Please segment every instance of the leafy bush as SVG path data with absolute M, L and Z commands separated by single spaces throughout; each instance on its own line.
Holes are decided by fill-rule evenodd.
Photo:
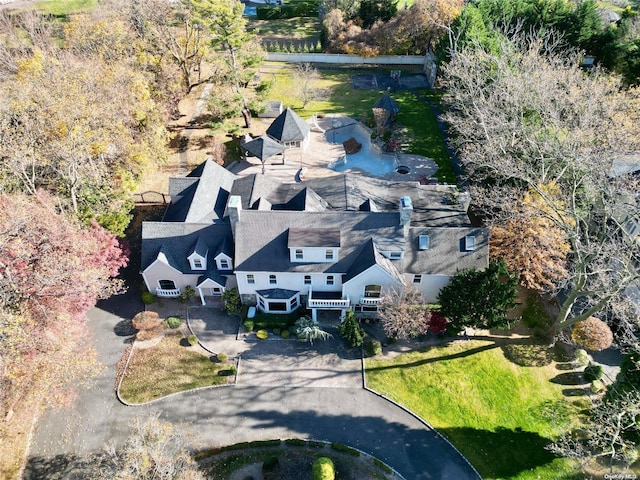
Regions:
M 269 336 L 269 332 L 265 329 L 261 329 L 256 332 L 256 335 L 259 339 L 264 340 L 268 338 Z
M 352 347 L 359 347 L 363 345 L 365 333 L 356 320 L 355 315 L 352 311 L 348 311 L 345 316 L 344 320 L 338 327 L 338 331 L 342 338 Z
M 248 332 L 252 332 L 254 328 L 254 321 L 250 320 L 245 320 L 243 323 L 243 324 L 245 328 Z
M 613 334 L 609 326 L 603 321 L 594 317 L 590 317 L 575 324 L 572 330 L 571 336 L 572 340 L 582 347 L 586 348 L 590 350 L 599 351 L 609 348 L 612 344 L 613 340 Z
M 346 453 L 355 456 L 360 456 L 360 452 L 359 451 L 345 445 L 336 442 L 332 442 L 330 447 L 334 450 Z
M 582 366 L 587 366 L 590 362 L 589 356 L 585 349 L 579 349 L 575 351 L 575 359 L 578 364 Z
M 228 360 L 228 356 L 227 354 L 223 352 L 220 352 L 216 355 L 219 362 L 225 362 Z
M 228 289 L 225 289 L 222 295 L 222 300 L 224 301 L 225 309 L 228 314 L 235 314 L 240 312 L 241 308 L 241 298 L 237 288 L 232 288 Z
M 281 333 L 281 329 L 279 328 L 274 328 L 273 330 L 273 334 L 276 335 L 280 335 Z
M 140 331 L 136 333 L 136 339 L 141 341 L 150 340 L 157 336 L 160 333 L 161 329 L 159 328 L 152 328 L 150 329 L 140 330 Z
M 180 327 L 183 321 L 180 317 L 175 316 L 171 316 L 167 318 L 166 318 L 164 322 L 162 323 L 167 327 L 173 329 Z
M 179 299 L 184 302 L 188 300 L 191 300 L 195 295 L 195 291 L 193 287 L 186 285 L 182 291 L 179 296 Z
M 333 462 L 330 458 L 326 457 L 319 457 L 313 464 L 312 468 L 313 480 L 335 480 L 335 468 Z
M 378 468 L 379 468 L 389 475 L 393 473 L 392 469 L 380 460 L 374 457 L 373 462 Z
M 316 17 L 318 14 L 318 5 L 316 1 L 299 1 L 297 2 L 279 6 L 259 7 L 256 9 L 257 20 L 283 19 L 287 19 L 297 17 Z
M 438 311 L 432 310 L 429 318 L 428 325 L 428 332 L 429 332 L 435 335 L 438 335 L 446 332 L 447 324 L 446 318 Z
M 302 439 L 286 439 L 285 442 L 287 445 L 298 446 L 305 446 L 307 445 L 307 441 Z
M 280 335 L 282 339 L 288 339 L 290 337 L 290 333 L 289 330 L 283 330 Z
M 155 302 L 155 297 L 150 292 L 146 291 L 141 294 L 141 300 L 145 305 L 149 305 Z
M 605 388 L 604 384 L 599 380 L 593 380 L 590 385 L 590 389 L 592 393 L 596 394 L 602 392 Z
M 365 349 L 366 351 L 369 356 L 373 356 L 380 355 L 382 352 L 382 346 L 379 340 L 376 339 L 372 339 L 367 341 L 365 345 Z
M 585 369 L 583 374 L 585 379 L 590 382 L 597 380 L 599 380 L 603 377 L 604 373 L 602 366 L 597 364 L 589 364 Z
M 194 346 L 198 344 L 198 341 L 196 336 L 192 334 L 187 337 L 187 342 L 188 340 L 189 345 Z
M 269 314 L 262 312 L 258 312 L 254 318 L 255 327 L 259 329 L 268 329 L 279 328 L 284 329 L 295 324 L 295 323 L 304 313 L 304 309 L 299 308 L 288 314 Z
M 160 324 L 159 316 L 157 312 L 147 311 L 143 311 L 136 314 L 132 319 L 132 323 L 133 327 L 137 330 L 142 330 L 153 329 L 157 328 Z

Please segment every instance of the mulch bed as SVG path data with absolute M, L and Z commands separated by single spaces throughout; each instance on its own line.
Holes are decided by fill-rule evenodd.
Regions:
M 347 141 L 343 142 L 343 146 L 347 154 L 354 154 L 360 151 L 363 145 L 359 143 L 355 140 L 356 139 L 352 137 L 347 140 Z

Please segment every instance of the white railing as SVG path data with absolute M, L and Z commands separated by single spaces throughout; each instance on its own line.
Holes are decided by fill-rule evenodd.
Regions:
M 175 289 L 165 289 L 157 288 L 156 291 L 156 296 L 164 298 L 177 298 L 181 294 L 181 290 L 179 288 Z
M 346 308 L 350 306 L 350 301 L 348 296 L 346 299 L 315 299 L 309 298 L 307 303 L 309 308 Z
M 380 297 L 361 297 L 359 303 L 362 305 L 372 306 L 376 306 L 380 303 L 381 299 Z

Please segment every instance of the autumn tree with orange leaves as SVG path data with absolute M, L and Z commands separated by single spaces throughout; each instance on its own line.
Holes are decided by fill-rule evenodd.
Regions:
M 490 240 L 490 255 L 493 260 L 503 259 L 510 271 L 517 273 L 521 287 L 544 293 L 555 291 L 560 281 L 568 277 L 567 257 L 571 249 L 564 232 L 555 225 L 553 221 L 542 213 L 542 209 L 546 210 L 548 216 L 552 214 L 536 192 L 527 192 L 514 209 L 513 216 L 492 226 Z M 553 182 L 546 186 L 539 187 L 553 197 L 557 186 Z

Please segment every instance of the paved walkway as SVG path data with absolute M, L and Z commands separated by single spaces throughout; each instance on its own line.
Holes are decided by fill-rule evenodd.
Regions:
M 111 299 L 90 312 L 89 324 L 96 337 L 95 343 L 100 359 L 107 367 L 90 388 L 82 389 L 75 409 L 49 411 L 37 425 L 25 479 L 53 479 L 84 478 L 80 456 L 98 452 L 108 443 L 120 444 L 127 438 L 132 420 L 158 410 L 162 420 L 183 425 L 195 449 L 226 445 L 244 441 L 279 438 L 308 438 L 338 442 L 358 448 L 379 458 L 389 464 L 408 480 L 437 479 L 465 480 L 479 478 L 466 461 L 445 441 L 423 423 L 402 409 L 364 389 L 345 387 L 303 388 L 284 385 L 220 387 L 175 395 L 143 407 L 126 407 L 117 401 L 114 394 L 114 371 L 129 338 L 125 320 L 141 309 L 135 293 Z

